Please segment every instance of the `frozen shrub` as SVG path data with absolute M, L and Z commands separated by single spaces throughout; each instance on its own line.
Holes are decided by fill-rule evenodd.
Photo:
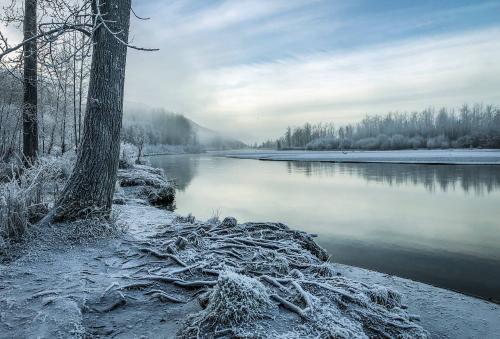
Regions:
M 377 136 L 378 141 L 377 142 L 379 146 L 378 147 L 379 149 L 386 150 L 391 149 L 392 145 L 391 144 L 391 138 L 384 134 L 381 134 Z
M 367 294 L 373 302 L 374 302 L 387 308 L 401 307 L 401 296 L 398 292 L 383 286 L 375 285 L 369 290 L 368 290 Z
M 266 288 L 261 282 L 253 278 L 242 275 L 232 272 L 225 272 L 219 276 L 217 284 L 211 293 L 208 299 L 208 303 L 205 309 L 197 314 L 189 318 L 184 326 L 177 335 L 182 338 L 189 338 L 196 337 L 200 328 L 209 329 L 214 329 L 219 326 L 233 326 L 260 319 L 271 316 L 272 311 L 276 309 L 276 307 L 269 298 Z
M 45 216 L 49 209 L 54 203 L 59 193 L 71 174 L 74 158 L 74 153 L 68 151 L 63 157 L 53 157 L 49 156 L 40 158 L 32 167 L 26 168 L 18 164 L 16 168 L 10 168 L 16 174 L 16 178 L 12 178 L 9 182 L 0 185 L 0 241 L 5 249 L 10 243 L 22 240 L 25 233 L 29 230 L 31 225 L 36 223 Z
M 427 148 L 431 149 L 448 148 L 450 147 L 450 143 L 448 139 L 448 138 L 443 135 L 441 135 L 436 137 L 430 138 L 427 141 Z
M 232 217 L 226 217 L 222 222 L 221 226 L 226 227 L 235 227 L 237 226 L 237 222 L 236 218 Z
M 1 241 L 4 245 L 4 249 L 10 243 L 21 240 L 32 224 L 36 223 L 47 213 L 49 208 L 54 202 L 60 191 L 69 177 L 72 169 L 74 155 L 69 153 L 62 157 L 46 157 L 40 158 L 31 168 L 18 167 L 15 171 L 18 177 L 4 184 L 0 185 L 0 235 Z
M 410 143 L 409 139 L 404 136 L 400 134 L 396 134 L 392 136 L 390 142 L 391 146 L 389 147 L 392 149 L 406 149 L 411 147 L 411 143 Z
M 311 267 L 312 272 L 317 274 L 318 276 L 325 277 L 332 277 L 336 276 L 336 273 L 332 266 L 332 264 L 328 262 L 326 262 L 321 264 L 317 265 Z
M 160 169 L 154 169 L 146 166 L 138 165 L 130 165 L 129 170 L 118 170 L 118 180 L 121 187 L 142 186 L 150 186 L 155 188 L 159 188 L 169 186 L 169 184 L 163 176 L 163 171 Z
M 357 148 L 367 150 L 374 150 L 379 148 L 379 140 L 376 138 L 371 137 L 369 138 L 365 138 L 358 140 L 355 144 L 355 148 Z
M 191 224 L 195 223 L 196 219 L 191 213 L 186 216 L 187 217 L 181 216 L 176 216 L 173 221 L 174 224 L 185 223 L 191 223 Z
M 0 241 L 5 249 L 9 242 L 19 240 L 29 227 L 29 216 L 28 214 L 29 198 L 16 181 L 14 180 L 3 186 L 0 190 Z
M 426 147 L 426 142 L 424 138 L 418 135 L 411 138 L 410 137 L 409 143 L 413 149 L 417 149 Z
M 275 307 L 269 298 L 265 286 L 259 281 L 253 278 L 231 272 L 226 272 L 220 275 L 216 286 L 209 297 L 209 302 L 205 312 L 205 319 L 214 322 L 230 325 L 262 318 L 269 314 L 271 310 Z
M 220 218 L 220 210 L 214 210 L 211 218 L 207 220 L 207 223 L 213 225 L 219 225 L 221 223 Z
M 281 274 L 286 274 L 290 272 L 290 267 L 289 262 L 286 257 L 274 250 L 261 249 L 261 250 L 256 252 L 253 257 L 252 263 L 248 265 L 248 268 L 256 272 L 262 272 L 266 273 L 271 272 L 275 272 Z
M 167 186 L 159 188 L 149 187 L 151 186 L 146 186 L 143 188 L 143 192 L 147 197 L 148 201 L 153 205 L 160 206 L 170 206 L 174 202 L 175 198 L 175 189 L 171 186 Z
M 124 169 L 132 167 L 136 158 L 137 158 L 137 148 L 133 145 L 129 143 L 122 142 L 120 146 L 120 150 L 119 167 L 120 168 Z
M 339 141 L 340 140 L 335 137 L 332 136 L 328 137 L 324 137 L 315 139 L 310 142 L 306 145 L 306 149 L 311 150 L 328 150 L 335 149 L 339 148 Z

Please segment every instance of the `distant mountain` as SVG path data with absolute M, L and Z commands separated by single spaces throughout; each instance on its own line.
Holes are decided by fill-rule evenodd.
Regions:
M 204 146 L 208 149 L 229 149 L 242 148 L 246 146 L 246 144 L 234 138 L 228 136 L 223 133 L 205 127 L 186 117 L 182 114 L 170 112 L 160 108 L 155 108 L 143 103 L 125 101 L 124 106 L 124 125 L 142 124 L 148 120 L 152 114 L 163 114 L 167 117 L 175 116 L 184 118 L 190 125 L 192 130 L 195 134 L 197 140 L 200 145 Z M 162 126 L 155 126 L 160 130 Z
M 226 146 L 228 148 L 241 148 L 246 147 L 246 144 L 236 139 L 226 136 L 220 132 L 209 129 L 200 125 L 192 120 L 188 118 L 186 118 L 190 121 L 191 125 L 197 136 L 200 144 L 208 146 L 212 146 L 215 148 L 225 148 L 222 146 Z

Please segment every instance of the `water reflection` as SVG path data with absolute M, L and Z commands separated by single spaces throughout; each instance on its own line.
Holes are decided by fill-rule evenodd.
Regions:
M 203 155 L 195 155 L 151 157 L 152 165 L 164 168 L 169 177 L 174 177 L 179 188 L 176 198 L 177 213 L 184 214 L 192 213 L 201 220 L 210 218 L 215 210 L 221 210 L 221 216 L 235 216 L 240 222 L 253 221 L 280 221 L 292 227 L 318 234 L 318 241 L 332 254 L 335 261 L 398 275 L 475 295 L 500 299 L 500 208 L 500 168 L 493 166 L 453 166 L 437 165 L 313 163 L 307 162 L 280 162 L 232 159 Z
M 192 179 L 197 175 L 199 166 L 200 158 L 199 156 L 182 155 L 168 155 L 166 156 L 158 156 L 150 157 L 149 159 L 155 167 L 163 168 L 169 179 L 174 181 L 177 190 L 184 191 L 189 185 Z
M 460 189 L 466 192 L 470 191 L 478 195 L 492 192 L 496 190 L 500 190 L 500 166 L 476 165 L 457 166 L 455 165 L 426 165 L 367 163 L 338 163 L 308 162 L 287 162 L 287 163 L 287 171 L 290 175 L 295 172 L 303 174 L 309 177 L 333 176 L 345 174 L 362 177 L 367 181 L 387 184 L 391 186 L 405 186 L 410 184 L 416 186 L 424 186 L 429 192 L 455 190 Z

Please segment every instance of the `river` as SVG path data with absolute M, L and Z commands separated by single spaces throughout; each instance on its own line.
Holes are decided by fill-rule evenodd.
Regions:
M 333 261 L 408 278 L 468 294 L 500 301 L 500 166 L 476 165 L 425 165 L 361 163 L 351 164 L 285 161 L 281 162 L 235 159 L 206 155 L 167 155 L 148 158 L 154 166 L 163 168 L 169 178 L 173 178 L 178 189 L 176 199 L 176 212 L 184 215 L 191 213 L 203 221 L 216 214 L 222 217 L 235 216 L 239 222 L 252 221 L 280 221 L 294 228 L 317 234 L 317 240 L 332 256 Z

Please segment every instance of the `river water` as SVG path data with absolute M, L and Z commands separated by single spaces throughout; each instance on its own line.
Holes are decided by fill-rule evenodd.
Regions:
M 282 162 L 234 159 L 205 155 L 168 155 L 148 158 L 153 165 L 164 169 L 168 177 L 174 178 L 178 189 L 176 200 L 176 212 L 184 215 L 191 213 L 203 221 L 216 214 L 236 217 L 239 222 L 252 221 L 280 221 L 294 228 L 317 234 L 317 241 L 331 254 L 334 261 L 396 275 L 485 298 L 500 300 L 500 166 L 472 165 L 462 166 L 448 165 L 366 164 L 350 164 L 303 162 Z

